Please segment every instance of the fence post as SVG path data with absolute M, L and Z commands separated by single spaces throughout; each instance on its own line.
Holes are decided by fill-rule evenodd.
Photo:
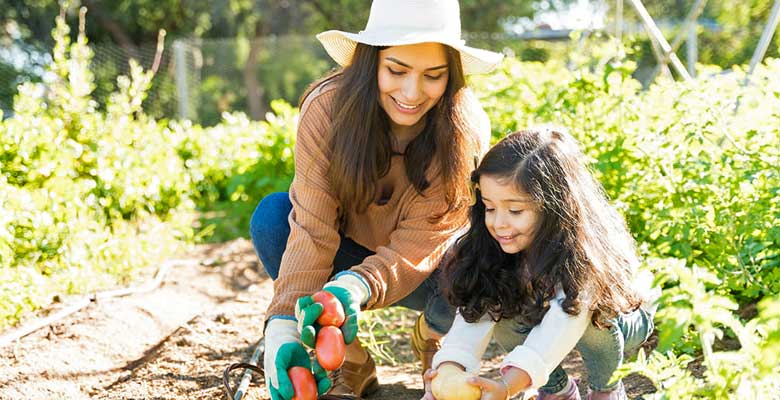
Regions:
M 694 78 L 696 77 L 696 72 L 695 67 L 698 60 L 698 48 L 697 25 L 696 21 L 688 26 L 688 37 L 686 41 L 686 50 L 687 68 L 690 75 Z
M 187 75 L 186 48 L 186 44 L 181 39 L 176 39 L 173 44 L 173 48 L 175 69 L 175 82 L 177 90 L 178 108 L 179 117 L 182 119 L 189 119 L 189 91 Z
M 629 0 L 639 15 L 643 22 L 652 42 L 656 43 L 661 52 L 664 57 L 658 62 L 661 63 L 668 57 L 675 70 L 684 80 L 689 81 L 691 78 L 688 72 L 679 59 L 670 45 L 666 40 L 654 21 L 645 8 L 641 0 Z
M 775 0 L 770 16 L 764 29 L 758 45 L 752 57 L 749 70 L 744 80 L 743 84 L 747 84 L 750 77 L 759 63 L 763 60 L 765 54 L 780 20 L 780 0 Z

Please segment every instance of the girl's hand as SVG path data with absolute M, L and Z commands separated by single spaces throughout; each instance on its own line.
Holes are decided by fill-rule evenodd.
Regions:
M 431 385 L 432 380 L 438 373 L 438 371 L 433 369 L 428 369 L 423 376 L 425 393 L 421 400 L 436 400 L 432 392 Z
M 491 379 L 480 377 L 472 377 L 467 380 L 467 382 L 479 387 L 482 393 L 481 400 L 505 400 L 509 399 L 508 386 L 504 381 Z

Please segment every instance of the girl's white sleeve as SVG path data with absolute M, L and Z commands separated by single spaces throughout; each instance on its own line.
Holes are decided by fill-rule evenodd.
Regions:
M 435 355 L 433 359 L 432 368 L 435 369 L 442 363 L 448 361 L 455 362 L 461 365 L 469 372 L 479 374 L 480 360 L 488 345 L 496 323 L 486 315 L 481 319 L 474 323 L 470 323 L 464 320 L 458 311 L 451 328 L 443 340 L 441 349 Z
M 502 373 L 509 366 L 520 368 L 527 372 L 531 378 L 531 384 L 530 389 L 537 389 L 546 383 L 550 374 L 556 366 L 560 364 L 567 354 L 572 350 L 583 335 L 591 320 L 592 312 L 583 304 L 580 314 L 573 316 L 566 313 L 561 307 L 561 303 L 565 298 L 563 291 L 559 289 L 555 297 L 550 303 L 550 307 L 540 323 L 531 330 L 523 344 L 516 346 L 504 359 L 501 366 Z

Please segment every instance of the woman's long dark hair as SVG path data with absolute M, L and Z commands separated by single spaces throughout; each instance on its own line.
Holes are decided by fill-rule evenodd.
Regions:
M 332 111 L 331 140 L 332 159 L 329 169 L 330 180 L 342 207 L 340 211 L 342 220 L 348 211 L 363 213 L 374 199 L 379 179 L 389 172 L 392 154 L 392 141 L 389 118 L 379 103 L 379 92 L 377 80 L 380 47 L 358 44 L 350 65 L 314 83 L 302 97 L 301 104 L 311 91 L 325 81 L 338 81 L 338 87 Z M 451 210 L 465 209 L 469 196 L 469 172 L 472 166 L 471 161 L 479 143 L 476 133 L 468 130 L 466 121 L 462 113 L 461 101 L 465 80 L 459 52 L 445 45 L 449 75 L 446 89 L 441 99 L 426 115 L 426 125 L 423 131 L 406 146 L 404 161 L 407 177 L 418 193 L 422 193 L 430 184 L 428 175 L 432 160 L 437 161 L 444 186 L 448 209 L 440 215 L 434 215 L 431 219 L 439 219 Z
M 621 215 L 610 204 L 602 187 L 594 178 L 584 163 L 584 157 L 575 140 L 569 134 L 548 130 L 527 130 L 510 134 L 492 148 L 472 174 L 472 182 L 476 184 L 482 175 L 510 183 L 531 197 L 540 212 L 539 226 L 529 247 L 516 254 L 504 253 L 485 225 L 485 209 L 480 192 L 476 189 L 476 203 L 471 207 L 470 229 L 456 244 L 456 254 L 444 268 L 444 288 L 451 303 L 458 308 L 467 321 L 474 322 L 487 313 L 496 321 L 505 318 L 518 318 L 530 325 L 538 324 L 549 307 L 549 301 L 554 297 L 557 284 L 561 284 L 567 297 L 561 307 L 570 315 L 577 315 L 584 304 L 593 311 L 592 322 L 598 326 L 608 326 L 608 320 L 620 313 L 630 312 L 639 306 L 639 298 L 631 288 L 631 274 L 638 263 L 634 242 Z

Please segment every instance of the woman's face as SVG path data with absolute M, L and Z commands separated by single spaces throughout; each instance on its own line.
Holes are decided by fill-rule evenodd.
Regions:
M 422 118 L 431 108 L 435 106 L 446 90 L 449 74 L 445 47 L 438 43 L 423 43 L 418 44 L 390 47 L 379 51 L 378 73 L 379 103 L 389 117 L 394 131 L 402 127 L 413 127 L 419 123 L 424 123 Z
M 533 241 L 541 219 L 538 207 L 532 200 L 528 194 L 517 189 L 511 180 L 501 180 L 488 176 L 481 176 L 479 182 L 479 188 L 485 208 L 485 224 L 492 237 L 499 243 L 503 251 L 510 254 L 514 254 L 527 249 Z

